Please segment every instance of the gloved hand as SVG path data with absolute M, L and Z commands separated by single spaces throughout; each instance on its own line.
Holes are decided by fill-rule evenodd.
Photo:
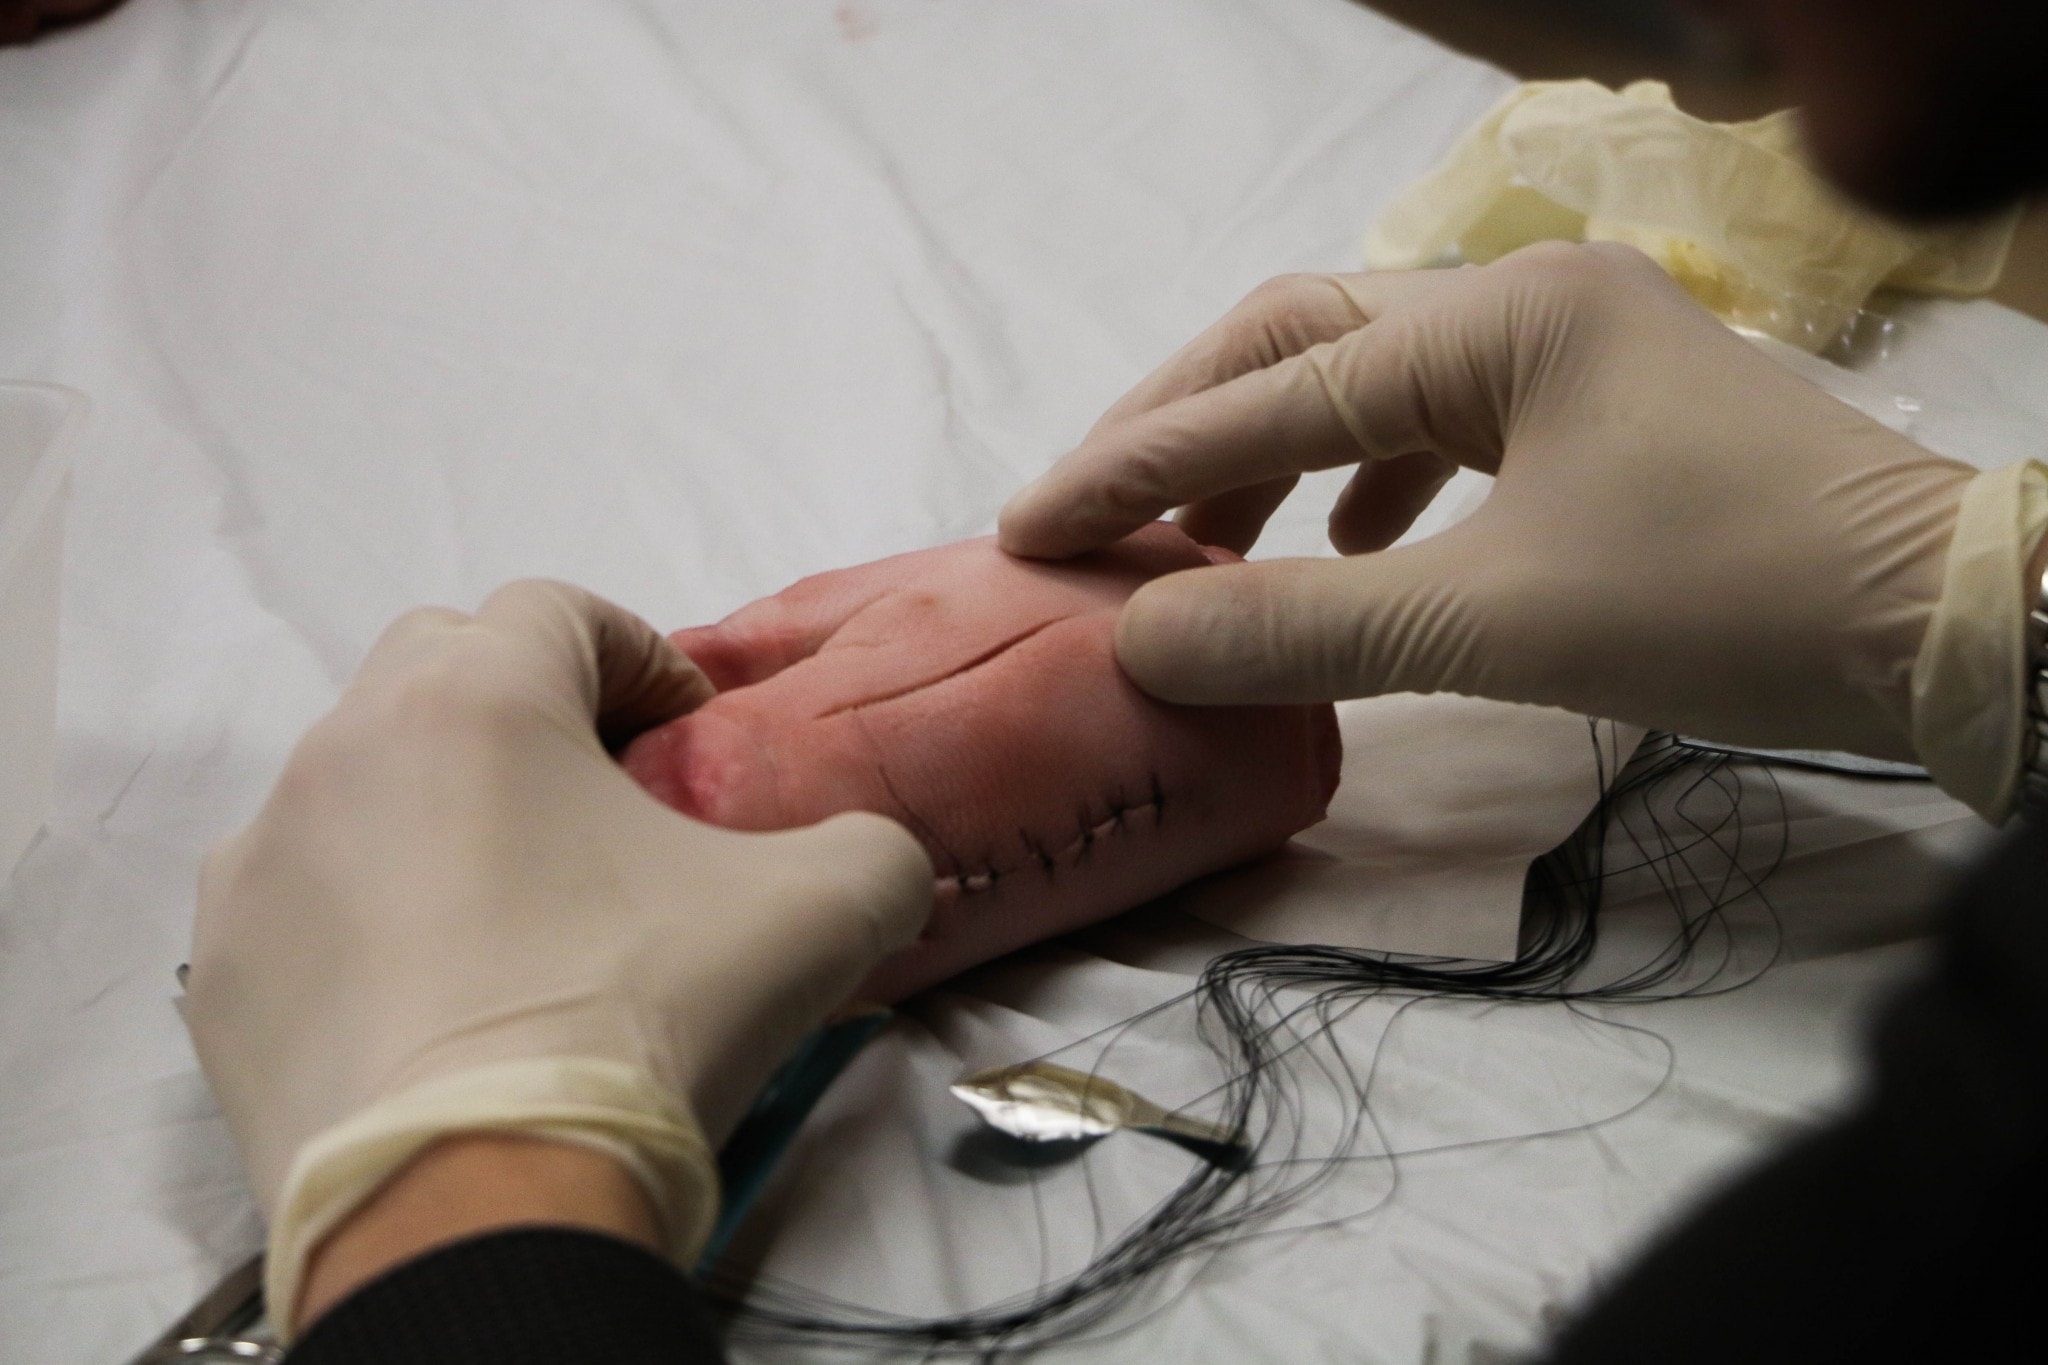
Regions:
M 1360 464 L 1330 516 L 1331 539 L 1346 559 L 1273 561 L 1191 570 L 1142 587 L 1120 618 L 1118 658 L 1142 688 L 1177 702 L 1305 701 L 1404 691 L 1446 691 L 1528 702 L 1739 743 L 1840 749 L 1923 762 L 1948 789 L 1995 817 L 2009 800 L 2019 759 L 2026 565 L 2047 519 L 2038 465 L 1986 475 L 1926 451 L 1787 372 L 1704 313 L 1639 252 L 1603 244 L 1536 246 L 1475 269 L 1282 278 L 1264 287 L 1110 410 L 1079 447 L 1003 509 L 1001 544 L 1022 556 L 1064 557 L 1110 541 L 1174 506 L 1194 538 L 1245 551 L 1301 471 Z M 1498 476 L 1488 500 L 1464 522 L 1416 544 L 1387 550 L 1458 464 Z
M 455 1132 L 511 1132 L 580 1143 L 617 1156 L 643 1181 L 676 1258 L 693 1260 L 716 1209 L 711 1151 L 773 1068 L 887 954 L 914 939 L 931 905 L 932 869 L 914 837 L 882 817 L 851 813 L 802 830 L 765 834 L 715 830 L 665 809 L 622 773 L 600 742 L 673 717 L 712 695 L 710 683 L 649 626 L 619 608 L 565 585 L 529 581 L 500 590 L 473 616 L 432 608 L 407 615 L 385 632 L 336 709 L 301 742 L 256 822 L 212 852 L 203 870 L 185 1013 L 189 1028 L 271 1223 L 270 1303 L 290 1307 L 308 1250 L 339 1220 L 429 1142 Z

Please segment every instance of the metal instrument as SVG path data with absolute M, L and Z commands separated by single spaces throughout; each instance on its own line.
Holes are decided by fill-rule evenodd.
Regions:
M 1242 1134 L 1229 1127 L 1168 1110 L 1106 1078 L 1039 1060 L 965 1074 L 950 1087 L 953 1094 L 975 1109 L 994 1129 L 1033 1142 L 1090 1140 L 1124 1127 L 1164 1138 L 1225 1169 L 1236 1169 L 1248 1163 L 1251 1151 Z
M 176 1323 L 134 1361 L 132 1365 L 277 1365 L 285 1354 L 265 1324 L 262 1294 L 263 1259 L 259 1254 L 234 1269 Z
M 716 1226 L 698 1266 L 699 1274 L 709 1269 L 729 1243 L 784 1151 L 824 1092 L 867 1043 L 880 1032 L 893 1015 L 881 1007 L 855 1007 L 811 1034 L 770 1080 L 719 1153 L 720 1176 L 725 1192 Z M 234 1269 L 131 1365 L 280 1365 L 285 1353 L 267 1322 L 262 1292 L 263 1258 L 259 1254 Z M 187 969 L 179 968 L 181 986 Z

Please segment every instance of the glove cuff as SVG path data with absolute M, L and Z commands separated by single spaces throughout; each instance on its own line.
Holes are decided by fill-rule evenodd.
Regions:
M 479 1067 L 431 1080 L 392 1095 L 315 1136 L 300 1150 L 287 1173 L 270 1231 L 263 1286 L 270 1316 L 282 1339 L 289 1341 L 306 1263 L 313 1249 L 350 1214 L 431 1143 L 457 1133 L 504 1133 L 583 1145 L 620 1160 L 643 1186 L 656 1214 L 668 1256 L 685 1271 L 694 1265 L 713 1227 L 720 1198 L 715 1158 L 695 1116 L 643 1072 L 617 1061 L 584 1057 L 541 1057 Z
M 1980 473 L 1964 489 L 1947 558 L 1941 594 L 1912 672 L 1912 739 L 1923 766 L 1943 789 L 1994 823 L 2001 823 L 2013 809 L 2023 758 L 2031 661 L 2027 656 L 2025 621 L 2034 604 L 2034 587 L 2027 582 L 2027 564 L 2048 523 L 2048 468 L 2031 461 Z

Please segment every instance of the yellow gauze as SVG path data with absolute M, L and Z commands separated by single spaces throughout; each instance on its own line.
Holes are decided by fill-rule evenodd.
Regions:
M 1613 240 L 1642 248 L 1704 305 L 1731 323 L 1815 352 L 1835 341 L 1878 287 L 1955 295 L 1980 294 L 1996 283 L 2018 218 L 2016 210 L 1982 222 L 1928 230 L 1891 223 L 1849 203 L 1813 173 L 1805 159 L 1790 110 L 1746 123 L 1716 124 L 1682 113 L 1663 83 L 1642 81 L 1617 92 L 1583 81 L 1526 83 L 1508 94 L 1455 146 L 1442 165 L 1416 183 L 1390 206 L 1364 244 L 1365 264 L 1371 269 L 1409 269 L 1462 261 L 1479 264 L 1541 240 Z

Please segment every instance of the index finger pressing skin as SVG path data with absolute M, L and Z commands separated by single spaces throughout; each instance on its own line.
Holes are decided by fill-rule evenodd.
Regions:
M 1027 557 L 1065 558 L 1107 545 L 1173 509 L 1305 472 L 1338 466 L 1367 457 L 1327 388 L 1320 351 L 1345 344 L 1346 338 L 1169 404 L 1110 431 L 1094 434 L 1038 481 L 1015 496 L 1000 515 L 1000 542 L 1006 551 Z
M 1174 354 L 1107 410 L 1094 426 L 1096 431 L 1106 430 L 1172 402 L 1274 364 L 1364 325 L 1369 320 L 1342 280 L 1332 275 L 1280 275 L 1258 286 L 1225 315 Z
M 1193 509 L 1190 521 L 1228 526 L 1233 549 L 1244 549 L 1284 494 L 1286 481 L 1306 471 L 1411 452 L 1373 450 L 1354 426 L 1354 406 L 1332 390 L 1330 376 L 1356 367 L 1332 363 L 1332 356 L 1357 349 L 1387 311 L 1441 289 L 1448 271 L 1318 277 L 1343 299 L 1341 314 L 1350 324 L 1338 329 L 1339 310 L 1325 301 L 1319 315 L 1335 335 L 1293 355 L 1125 417 L 1139 395 L 1184 385 L 1223 366 L 1231 332 L 1249 325 L 1245 319 L 1227 319 L 1191 346 L 1102 420 L 1077 449 L 1011 499 L 1000 519 L 1002 548 L 1027 557 L 1064 558 L 1106 545 L 1171 509 L 1221 498 L 1214 515 Z M 1242 339 L 1231 353 L 1241 360 L 1259 349 Z M 1227 499 L 1225 495 L 1267 484 L 1266 493 Z

